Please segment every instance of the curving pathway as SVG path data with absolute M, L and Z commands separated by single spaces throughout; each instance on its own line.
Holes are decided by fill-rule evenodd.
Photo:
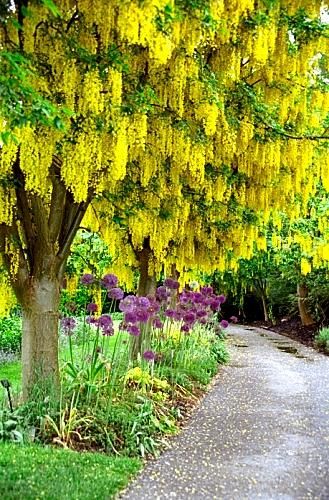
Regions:
M 252 500 L 329 499 L 329 358 L 311 349 L 278 334 L 261 329 L 236 326 L 228 328 L 231 363 L 222 369 L 214 385 L 179 436 L 173 439 L 171 448 L 164 452 L 158 460 L 149 463 L 144 470 L 120 498 L 127 500 L 189 499 L 218 500 Z

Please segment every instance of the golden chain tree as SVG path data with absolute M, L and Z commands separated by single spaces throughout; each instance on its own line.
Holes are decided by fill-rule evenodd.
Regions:
M 95 212 L 102 224 L 112 220 L 115 212 L 113 199 L 125 189 L 126 216 L 131 238 L 138 249 L 146 238 L 154 255 L 156 271 L 165 257 L 168 263 L 175 261 L 180 271 L 187 265 L 199 265 L 208 268 L 222 266 L 226 248 L 234 251 L 236 256 L 250 256 L 255 238 L 262 245 L 261 225 L 285 205 L 291 220 L 302 214 L 320 179 L 328 188 L 329 166 L 326 145 L 329 103 L 325 77 L 327 70 L 328 28 L 319 16 L 326 11 L 319 0 L 150 0 L 18 0 L 4 3 L 0 10 L 1 119 L 0 190 L 0 247 L 3 264 L 23 311 L 23 383 L 26 396 L 38 373 L 55 380 L 58 376 L 57 334 L 59 293 L 65 265 L 72 241 L 87 210 L 86 223 L 94 224 Z M 144 204 L 132 211 L 136 189 L 128 189 L 131 182 L 140 184 L 145 190 Z M 120 241 L 117 225 L 110 222 L 107 231 L 107 241 Z

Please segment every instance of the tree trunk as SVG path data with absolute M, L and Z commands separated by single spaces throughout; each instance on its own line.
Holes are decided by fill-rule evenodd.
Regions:
M 138 252 L 139 269 L 140 275 L 138 287 L 138 296 L 154 296 L 156 291 L 156 277 L 149 274 L 149 267 L 150 259 L 152 255 L 152 251 L 149 245 L 149 239 L 145 239 L 144 244 L 142 250 Z M 147 329 L 151 326 L 147 324 L 144 327 L 145 331 L 141 332 L 140 336 L 132 337 L 131 346 L 131 359 L 137 359 L 138 354 L 142 354 L 142 350 L 147 347 L 148 339 L 148 334 Z
M 302 325 L 306 326 L 313 325 L 315 322 L 313 318 L 308 310 L 307 305 L 308 289 L 306 285 L 302 283 L 297 283 L 297 287 L 298 307 Z
M 30 287 L 26 290 L 26 294 L 22 309 L 23 332 L 22 345 L 23 396 L 25 400 L 29 399 L 36 389 L 39 393 L 35 396 L 49 396 L 51 392 L 57 392 L 59 385 L 58 338 L 58 329 L 60 290 L 59 281 L 56 279 L 52 279 L 44 277 L 38 281 L 31 281 Z M 40 395 L 40 390 L 44 393 Z
M 154 296 L 156 291 L 156 277 L 149 274 L 149 265 L 151 254 L 151 250 L 147 249 L 148 248 L 143 248 L 139 255 L 139 267 L 140 275 L 138 287 L 138 296 L 145 296 L 149 295 Z
M 263 307 L 264 318 L 265 322 L 269 322 L 268 307 L 267 308 L 266 298 L 264 294 L 261 294 L 262 305 Z

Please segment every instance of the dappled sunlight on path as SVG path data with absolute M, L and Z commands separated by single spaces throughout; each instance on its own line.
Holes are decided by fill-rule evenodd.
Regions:
M 220 373 L 213 387 L 194 414 L 189 424 L 179 436 L 172 440 L 172 446 L 157 461 L 151 462 L 122 498 L 126 500 L 141 499 L 227 499 L 231 500 L 254 499 L 317 499 L 324 500 L 329 498 L 329 358 L 311 349 L 278 334 L 261 329 L 236 326 L 228 330 L 228 339 L 231 361 Z

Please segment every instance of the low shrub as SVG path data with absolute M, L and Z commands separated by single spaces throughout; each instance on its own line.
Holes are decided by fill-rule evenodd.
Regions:
M 315 337 L 315 343 L 317 347 L 323 350 L 327 353 L 329 354 L 329 329 L 327 326 L 326 328 L 322 328 L 319 332 Z
M 20 351 L 21 347 L 22 330 L 21 325 L 21 318 L 18 316 L 11 316 L 13 317 L 0 318 L 0 351 L 12 353 L 16 353 Z

